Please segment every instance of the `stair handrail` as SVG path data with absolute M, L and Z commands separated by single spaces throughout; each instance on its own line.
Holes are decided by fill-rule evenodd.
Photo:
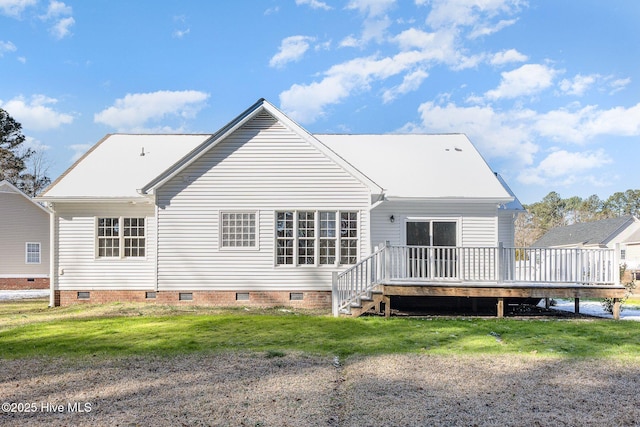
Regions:
M 344 271 L 340 272 L 334 272 L 332 278 L 332 311 L 334 316 L 338 316 L 342 312 L 349 313 L 352 304 L 358 304 L 361 299 L 370 297 L 373 290 L 384 278 L 386 274 L 385 256 L 387 250 L 387 246 L 383 244 L 370 255 Z

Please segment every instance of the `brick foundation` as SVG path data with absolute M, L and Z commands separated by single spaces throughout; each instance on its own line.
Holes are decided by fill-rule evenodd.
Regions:
M 41 289 L 48 289 L 50 283 L 48 278 L 30 278 L 26 277 L 24 278 L 0 278 L 0 290 L 18 290 Z
M 55 291 L 54 297 L 56 306 L 63 306 L 81 303 L 95 303 L 99 304 L 117 302 L 142 302 L 173 305 L 239 306 L 270 307 L 285 306 L 294 308 L 317 309 L 331 309 L 331 291 L 303 291 L 299 292 L 281 291 L 243 291 L 239 292 L 231 291 L 161 291 L 155 292 L 155 298 L 147 298 L 147 291 L 103 290 L 92 290 L 90 291 Z M 191 300 L 181 300 L 180 294 L 191 294 Z M 302 300 L 290 299 L 292 294 L 302 294 Z M 237 300 L 238 295 L 242 296 L 249 295 L 249 300 Z M 89 298 L 79 298 L 79 293 L 89 293 Z

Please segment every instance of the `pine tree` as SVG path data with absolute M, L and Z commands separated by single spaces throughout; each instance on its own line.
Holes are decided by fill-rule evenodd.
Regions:
M 34 156 L 35 151 L 23 145 L 26 139 L 22 132 L 22 125 L 11 117 L 5 110 L 0 109 L 0 181 L 7 180 L 30 196 L 34 196 L 42 190 L 51 180 L 42 172 L 46 172 L 42 156 Z M 30 159 L 35 161 L 31 166 L 33 170 L 27 171 Z

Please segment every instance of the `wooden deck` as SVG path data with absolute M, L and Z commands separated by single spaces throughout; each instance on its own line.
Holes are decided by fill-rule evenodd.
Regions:
M 604 249 L 591 250 L 569 249 L 555 250 L 551 249 L 499 248 L 447 248 L 445 253 L 439 248 L 383 247 L 366 259 L 343 273 L 334 275 L 333 285 L 334 303 L 334 315 L 343 314 L 357 316 L 374 307 L 379 309 L 384 302 L 385 315 L 389 316 L 391 300 L 393 296 L 495 298 L 497 317 L 504 317 L 504 299 L 519 298 L 576 298 L 576 312 L 579 312 L 579 300 L 583 298 L 613 298 L 613 318 L 619 319 L 620 301 L 625 295 L 626 290 L 620 283 L 617 257 L 614 250 Z

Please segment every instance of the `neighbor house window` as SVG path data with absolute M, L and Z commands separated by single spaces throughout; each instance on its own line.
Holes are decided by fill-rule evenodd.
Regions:
M 358 258 L 358 213 L 349 211 L 284 211 L 276 212 L 276 252 L 275 257 L 277 265 L 322 265 L 355 264 Z
M 133 257 L 144 257 L 146 253 L 146 241 L 145 218 L 113 217 L 97 218 L 97 257 L 114 258 L 124 257 L 128 258 Z
M 255 248 L 257 245 L 257 233 L 256 212 L 221 212 L 221 248 Z
M 41 264 L 41 244 L 38 242 L 26 242 L 26 264 Z

